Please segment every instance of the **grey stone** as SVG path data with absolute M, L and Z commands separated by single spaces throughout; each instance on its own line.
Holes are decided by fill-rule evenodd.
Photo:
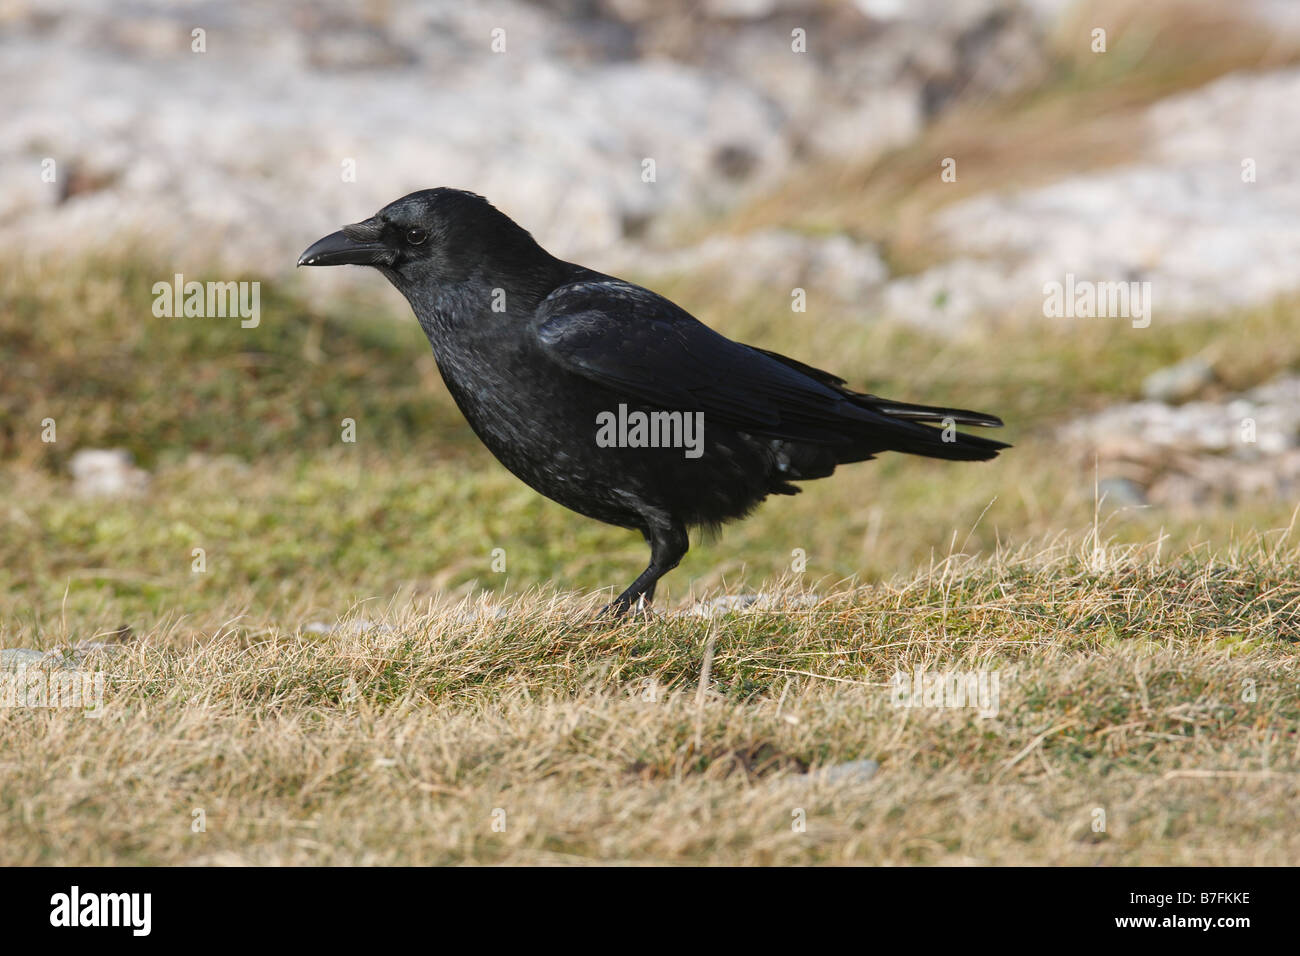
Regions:
M 724 595 L 705 601 L 696 603 L 684 613 L 698 617 L 711 618 L 731 613 L 752 610 L 771 610 L 805 608 L 817 604 L 818 596 L 812 593 L 792 594 L 749 593 L 737 595 Z
M 45 662 L 64 667 L 76 667 L 96 658 L 111 658 L 121 653 L 124 647 L 120 644 L 82 640 L 70 646 L 58 647 L 46 652 L 43 656 Z
M 1100 480 L 1097 490 L 1101 500 L 1110 508 L 1134 507 L 1141 507 L 1147 504 L 1146 492 L 1139 483 L 1130 479 L 1119 477 Z
M 1215 371 L 1211 363 L 1202 358 L 1194 357 L 1152 373 L 1143 381 L 1142 396 L 1150 400 L 1171 403 L 1182 403 L 1194 397 L 1215 381 Z
M 1300 425 L 1295 414 L 1300 405 L 1300 376 L 1287 375 L 1241 393 L 1213 401 L 1195 400 L 1179 405 L 1149 400 L 1119 404 L 1062 427 L 1061 440 L 1079 453 L 1081 469 L 1091 475 L 1094 457 L 1107 477 L 1105 487 L 1123 498 L 1141 494 L 1151 505 L 1196 506 L 1212 501 L 1231 501 L 1244 498 L 1287 499 L 1300 493 Z
M 723 595 L 705 602 L 696 603 L 691 609 L 691 613 L 700 617 L 711 618 L 741 610 L 752 608 L 759 604 L 761 596 L 757 594 L 744 594 L 742 595 Z
M 30 648 L 17 648 L 0 650 L 0 669 L 15 669 L 21 666 L 47 666 L 65 668 L 74 668 L 96 657 L 113 657 L 122 650 L 122 645 L 92 641 L 79 641 L 72 645 L 57 647 L 47 651 L 42 651 Z
M 40 651 L 28 648 L 12 648 L 10 649 L 0 649 L 0 669 L 11 670 L 24 665 L 31 666 L 37 666 L 45 660 L 45 653 Z

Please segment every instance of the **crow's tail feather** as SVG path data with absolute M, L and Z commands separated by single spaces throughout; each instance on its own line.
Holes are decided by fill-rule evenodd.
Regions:
M 995 458 L 1001 449 L 1011 447 L 1008 443 L 944 429 L 939 429 L 927 426 L 920 426 L 915 430 L 923 433 L 919 435 L 912 431 L 898 434 L 890 446 L 890 450 L 934 458 L 959 461 L 980 461 Z
M 969 410 L 895 402 L 871 396 L 854 396 L 853 403 L 884 417 L 889 426 L 882 428 L 880 422 L 873 426 L 869 435 L 838 456 L 841 463 L 859 461 L 884 449 L 945 460 L 974 461 L 993 459 L 1001 449 L 1011 447 L 1007 443 L 956 431 L 958 425 L 989 427 L 1000 427 L 1003 423 L 999 417 Z
M 1003 421 L 995 416 L 970 410 L 889 401 L 872 396 L 862 396 L 855 403 L 885 415 L 911 422 L 923 422 L 986 427 L 1003 427 Z

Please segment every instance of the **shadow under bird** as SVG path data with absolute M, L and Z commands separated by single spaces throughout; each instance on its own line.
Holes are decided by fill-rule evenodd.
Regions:
M 366 265 L 376 268 L 406 297 L 430 342 L 445 385 L 475 433 L 504 466 L 538 492 L 585 516 L 643 533 L 652 551 L 649 566 L 605 609 L 617 615 L 653 598 L 658 579 L 679 564 L 689 548 L 688 527 L 712 527 L 745 515 L 770 494 L 796 494 L 794 482 L 827 477 L 841 464 L 865 461 L 886 450 L 962 462 L 991 459 L 1007 444 L 955 431 L 955 426 L 1001 426 L 999 417 L 967 410 L 903 403 L 853 391 L 838 377 L 782 355 L 729 340 L 655 292 L 547 254 L 529 233 L 478 195 L 445 187 L 415 192 L 312 244 L 297 261 L 300 266 Z

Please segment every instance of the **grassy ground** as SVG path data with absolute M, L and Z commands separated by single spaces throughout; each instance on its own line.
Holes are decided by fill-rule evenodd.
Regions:
M 1291 862 L 1299 848 L 1289 821 L 1300 771 L 1299 704 L 1290 673 L 1300 632 L 1300 581 L 1290 502 L 1246 502 L 1191 514 L 1096 509 L 1090 467 L 1056 443 L 1056 425 L 1075 411 L 1133 396 L 1144 373 L 1212 346 L 1231 388 L 1300 364 L 1300 319 L 1288 303 L 1238 316 L 1233 337 L 1208 320 L 1152 330 L 1084 323 L 1013 334 L 1003 327 L 948 341 L 832 315 L 796 325 L 779 302 L 702 315 L 725 331 L 831 366 L 879 392 L 999 410 L 1017 447 L 992 464 L 965 466 L 894 458 L 850 469 L 698 545 L 669 580 L 660 605 L 677 613 L 697 597 L 762 588 L 800 597 L 785 609 L 596 626 L 583 614 L 642 567 L 643 543 L 539 499 L 479 450 L 431 372 L 415 323 L 394 315 L 362 319 L 312 310 L 290 285 L 265 287 L 262 328 L 243 331 L 235 321 L 154 319 L 149 311 L 150 264 L 94 263 L 61 284 L 28 267 L 5 273 L 0 331 L 10 352 L 0 524 L 0 620 L 2 645 L 47 648 L 131 628 L 126 652 L 105 663 L 104 716 L 25 708 L 0 710 L 0 862 L 596 862 Z M 104 502 L 73 497 L 65 463 L 76 447 L 130 446 L 154 476 L 145 498 Z M 1000 674 L 999 712 L 894 706 L 890 677 L 926 669 Z M 867 757 L 881 763 L 871 783 L 826 782 L 817 768 Z M 357 444 L 339 441 L 342 417 L 358 421 Z M 41 418 L 56 418 L 58 441 L 39 441 Z M 193 548 L 205 549 L 206 571 L 193 572 Z M 492 549 L 504 549 L 506 571 L 492 571 Z M 792 572 L 795 548 L 807 553 L 807 570 Z
M 815 604 L 706 620 L 688 616 L 610 626 L 583 625 L 577 602 L 530 597 L 508 604 L 504 618 L 476 620 L 470 609 L 388 610 L 369 625 L 326 636 L 232 626 L 188 646 L 160 626 L 112 664 L 103 715 L 23 711 L 6 715 L 0 844 L 5 863 L 856 862 L 879 863 L 1290 863 L 1300 851 L 1300 835 L 1290 823 L 1300 787 L 1300 697 L 1291 678 L 1300 614 L 1296 553 L 1272 540 L 1215 562 L 1155 563 L 1150 552 L 1116 552 L 1101 562 L 1064 551 L 942 566 L 902 584 L 839 592 Z M 889 683 L 894 673 L 952 669 L 998 675 L 997 712 L 895 706 Z M 827 781 L 819 769 L 870 755 L 882 768 L 869 783 Z

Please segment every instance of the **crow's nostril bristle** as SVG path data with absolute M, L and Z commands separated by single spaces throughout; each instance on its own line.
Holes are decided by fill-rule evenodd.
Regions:
M 378 240 L 382 234 L 382 224 L 374 220 L 365 221 L 343 226 L 341 230 L 346 237 L 355 241 L 368 242 Z

